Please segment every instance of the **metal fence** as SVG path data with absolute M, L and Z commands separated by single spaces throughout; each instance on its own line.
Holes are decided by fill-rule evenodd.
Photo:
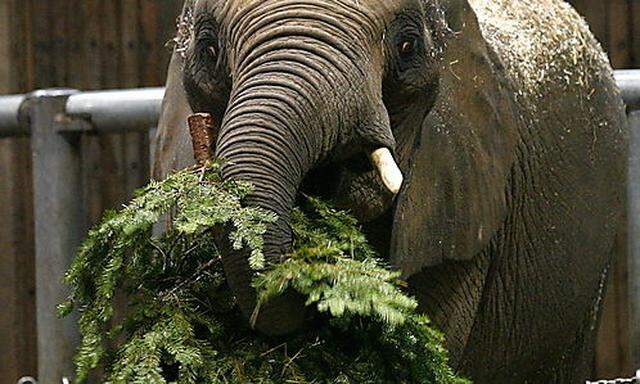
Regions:
M 56 318 L 54 308 L 65 298 L 66 290 L 59 281 L 86 232 L 83 202 L 79 197 L 81 186 L 81 134 L 92 133 L 146 131 L 156 126 L 164 93 L 162 88 L 94 92 L 81 92 L 69 89 L 57 89 L 37 91 L 27 95 L 0 96 L 0 137 L 31 136 L 33 164 L 36 253 L 36 293 L 39 381 L 43 384 L 59 383 L 72 375 L 72 358 L 78 337 L 74 318 L 62 320 Z M 616 71 L 616 78 L 629 109 L 629 117 L 633 127 L 629 175 L 630 215 L 630 233 L 640 233 L 640 70 Z M 632 336 L 636 340 L 640 340 L 640 279 L 630 279 Z M 629 276 L 640 276 L 640 237 L 630 239 Z
M 63 378 L 71 376 L 74 349 L 79 339 L 74 318 L 61 320 L 56 317 L 55 306 L 64 300 L 67 290 L 59 281 L 86 232 L 84 205 L 79 195 L 82 189 L 81 134 L 93 133 L 147 131 L 156 126 L 164 93 L 162 88 L 147 89 L 82 93 L 76 90 L 58 89 L 37 91 L 28 95 L 0 97 L 0 137 L 30 136 L 33 162 L 36 284 L 36 315 L 39 382 L 45 384 L 60 383 Z

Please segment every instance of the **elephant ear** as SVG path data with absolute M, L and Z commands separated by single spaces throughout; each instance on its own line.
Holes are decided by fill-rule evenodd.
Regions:
M 180 49 L 181 39 L 186 38 L 180 35 L 187 32 L 178 30 L 178 42 L 171 59 L 168 71 L 165 95 L 163 100 L 156 138 L 152 176 L 156 179 L 161 180 L 176 170 L 183 169 L 193 165 L 193 149 L 187 125 L 187 119 L 193 112 L 188 101 L 183 81 L 183 75 L 184 59 Z M 181 25 L 189 18 L 193 8 L 195 0 L 186 0 L 180 17 Z
M 449 26 L 454 32 L 448 39 L 443 56 L 438 97 L 417 135 L 409 163 L 405 170 L 406 183 L 397 200 L 392 237 L 391 252 L 392 262 L 408 276 L 447 260 L 470 260 L 485 248 L 504 223 L 507 212 L 508 179 L 511 172 L 517 138 L 517 122 L 511 88 L 504 78 L 504 73 L 494 52 L 487 44 L 482 36 L 476 16 L 466 0 L 451 0 L 443 4 Z

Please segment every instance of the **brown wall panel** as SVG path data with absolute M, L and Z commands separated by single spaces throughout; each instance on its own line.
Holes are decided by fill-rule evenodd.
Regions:
M 0 383 L 13 382 L 21 374 L 34 374 L 36 365 L 35 324 L 34 240 L 33 233 L 31 166 L 30 144 L 28 139 L 0 139 Z M 29 85 L 30 78 L 24 74 L 28 71 L 26 45 L 20 43 L 26 40 L 28 31 L 26 13 L 19 10 L 20 0 L 0 1 L 0 93 L 13 93 L 25 88 Z

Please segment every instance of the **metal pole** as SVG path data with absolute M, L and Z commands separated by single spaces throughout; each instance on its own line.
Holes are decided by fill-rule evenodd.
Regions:
M 149 127 L 157 125 L 158 120 L 165 91 L 164 88 L 143 88 L 141 89 L 85 92 L 70 97 L 67 102 L 66 111 L 69 116 L 85 118 L 92 123 L 92 129 L 101 132 L 113 132 L 148 131 Z
M 640 366 L 640 235 L 640 190 L 640 111 L 634 111 L 629 114 L 630 128 L 630 147 L 629 166 L 628 189 L 629 208 L 628 215 L 629 224 L 628 229 L 628 243 L 629 249 L 627 261 L 628 265 L 628 269 L 629 315 L 629 321 L 630 351 L 631 363 L 635 366 Z
M 0 96 L 0 138 L 20 136 L 28 136 L 29 132 L 26 126 L 20 124 L 18 115 L 21 107 L 26 97 L 23 95 L 11 95 L 7 96 Z
M 614 74 L 617 84 L 621 91 L 621 94 L 626 104 L 632 107 L 640 106 L 640 70 L 618 70 L 614 72 Z
M 69 123 L 64 113 L 67 99 L 78 91 L 70 90 L 46 90 L 33 93 L 27 99 L 25 110 L 31 129 L 32 137 L 35 226 L 36 250 L 36 294 L 38 349 L 38 383 L 43 384 L 59 384 L 65 379 L 73 376 L 73 356 L 79 340 L 75 318 L 59 319 L 56 314 L 56 306 L 66 298 L 68 291 L 61 280 L 85 233 L 83 205 L 81 198 L 81 163 L 78 134 L 59 134 L 62 128 Z

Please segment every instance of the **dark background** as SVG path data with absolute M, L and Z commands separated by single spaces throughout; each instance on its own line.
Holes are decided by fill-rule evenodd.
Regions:
M 171 49 L 169 44 L 175 29 L 175 20 L 181 6 L 182 0 L 0 0 L 0 94 L 23 93 L 34 89 L 52 87 L 70 87 L 82 90 L 152 86 L 162 86 Z M 0 139 L 0 384 L 13 383 L 22 375 L 36 375 L 34 253 L 30 144 L 28 139 Z M 124 134 L 84 137 L 84 189 L 78 196 L 86 201 L 90 222 L 95 222 L 105 209 L 119 206 L 128 199 L 132 190 L 146 182 L 149 172 L 149 139 L 147 134 L 130 133 Z M 570 1 L 588 21 L 593 31 L 605 47 L 615 68 L 640 68 L 640 0 L 574 0 Z M 632 376 L 634 368 L 640 368 L 640 362 L 631 362 L 629 357 L 628 312 L 626 260 L 619 260 L 607 295 L 595 366 L 597 378 Z

